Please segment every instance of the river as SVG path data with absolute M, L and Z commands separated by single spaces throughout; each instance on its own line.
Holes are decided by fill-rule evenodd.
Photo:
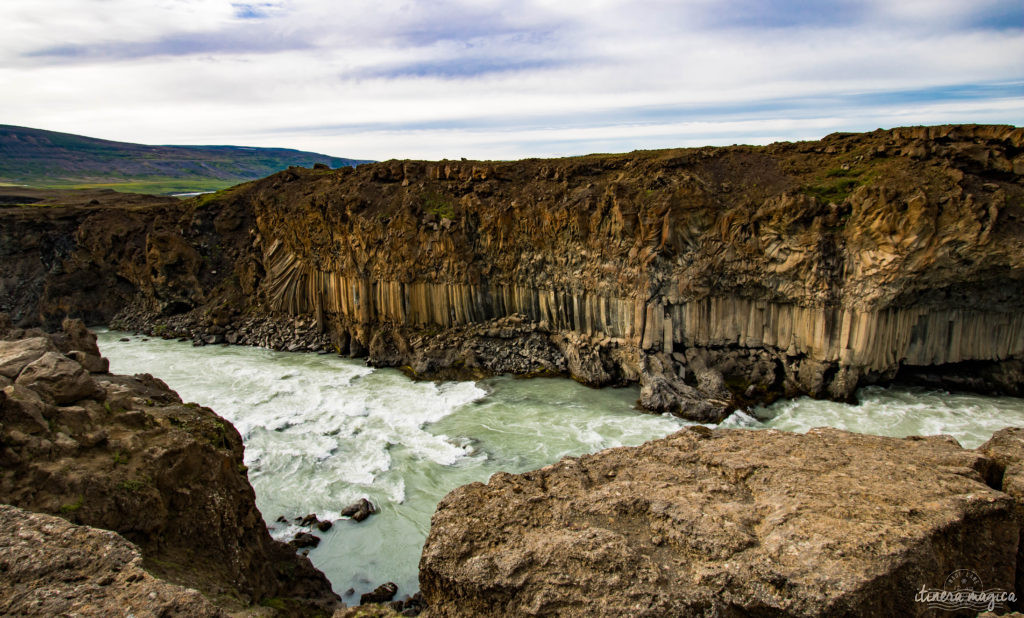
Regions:
M 389 580 L 398 584 L 400 597 L 416 592 L 418 559 L 436 503 L 449 491 L 462 484 L 487 480 L 495 471 L 521 472 L 545 466 L 562 458 L 662 437 L 690 423 L 671 417 L 643 413 L 634 408 L 640 392 L 637 388 L 591 390 L 568 379 L 495 377 L 477 382 L 414 382 L 397 370 L 368 368 L 362 361 L 329 355 L 281 352 L 240 346 L 193 347 L 190 343 L 99 331 L 99 346 L 116 374 L 152 373 L 178 392 L 184 400 L 207 406 L 232 422 L 244 438 L 245 458 L 258 506 L 276 539 L 290 540 L 300 528 L 275 521 L 315 513 L 322 519 L 338 520 L 342 507 L 367 496 L 381 511 L 361 523 L 340 519 L 328 533 L 313 531 L 323 540 L 309 555 L 348 603 L 358 602 L 358 596 Z M 859 406 L 801 398 L 729 417 L 721 426 L 803 431 L 824 425 L 889 436 L 950 434 L 967 447 L 976 447 L 1002 426 L 1024 426 L 1024 399 L 948 393 L 910 389 L 869 387 L 859 390 Z

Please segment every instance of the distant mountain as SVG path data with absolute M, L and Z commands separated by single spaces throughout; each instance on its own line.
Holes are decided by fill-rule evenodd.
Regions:
M 112 188 L 116 190 L 149 193 L 193 192 L 215 190 L 263 177 L 291 166 L 310 167 L 318 162 L 334 168 L 369 162 L 289 149 L 228 146 L 155 146 L 111 141 L 64 133 L 0 124 L 0 184 L 15 184 L 49 188 Z

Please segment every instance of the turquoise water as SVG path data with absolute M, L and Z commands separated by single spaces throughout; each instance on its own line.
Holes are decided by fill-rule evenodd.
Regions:
M 414 382 L 397 370 L 369 368 L 360 361 L 329 355 L 287 353 L 240 346 L 191 347 L 191 343 L 134 337 L 121 343 L 124 333 L 99 332 L 100 347 L 115 373 L 150 373 L 169 383 L 184 399 L 210 407 L 236 425 L 246 445 L 245 460 L 260 509 L 275 538 L 289 541 L 300 528 L 275 522 L 279 515 L 290 519 L 310 513 L 334 520 L 346 505 L 367 496 L 381 512 L 360 523 L 340 519 L 328 533 L 314 532 L 322 541 L 309 557 L 329 578 L 338 594 L 355 589 L 346 602 L 388 580 L 397 583 L 400 597 L 417 591 L 418 560 L 436 503 L 455 487 L 475 481 L 486 482 L 495 471 L 520 472 L 541 467 L 568 455 L 578 455 L 614 446 L 633 445 L 669 434 L 685 424 L 677 418 L 640 413 L 633 407 L 640 394 L 636 388 L 593 390 L 566 379 L 521 379 L 498 377 L 477 382 Z
M 521 379 L 498 377 L 476 382 L 413 382 L 397 370 L 368 368 L 361 361 L 324 355 L 279 352 L 239 346 L 192 347 L 190 343 L 137 337 L 121 343 L 123 333 L 99 332 L 100 347 L 116 373 L 150 373 L 164 380 L 186 400 L 204 404 L 231 421 L 243 436 L 250 479 L 256 493 L 257 503 L 275 538 L 289 541 L 300 528 L 275 522 L 280 515 L 290 519 L 310 513 L 337 521 L 341 508 L 362 497 L 368 497 L 381 511 L 362 523 L 339 519 L 310 553 L 311 561 L 329 577 L 336 591 L 349 602 L 387 580 L 397 583 L 400 597 L 416 592 L 418 560 L 436 503 L 449 491 L 467 482 L 486 481 L 495 471 L 520 472 L 538 468 L 562 458 L 662 437 L 688 424 L 680 419 L 637 412 L 638 388 L 592 390 L 567 379 Z M 1009 425 L 1024 426 L 1024 399 L 872 387 L 860 390 L 858 406 L 802 398 L 730 416 L 721 426 L 805 431 L 818 425 L 891 436 L 947 433 L 967 447 L 976 447 L 998 429 Z

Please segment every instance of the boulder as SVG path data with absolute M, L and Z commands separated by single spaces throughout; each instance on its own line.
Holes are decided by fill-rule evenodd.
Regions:
M 226 617 L 226 613 L 213 605 L 197 591 L 155 578 L 144 569 L 141 550 L 116 533 L 85 526 L 78 526 L 58 517 L 30 512 L 0 504 L 0 570 L 4 575 L 0 580 L 0 615 L 108 615 Z
M 389 601 L 394 597 L 397 592 L 397 585 L 392 582 L 388 582 L 377 587 L 371 592 L 362 594 L 360 598 L 360 604 L 375 603 L 384 603 Z
M 34 391 L 19 384 L 14 384 L 6 387 L 2 390 L 3 395 L 0 407 L 0 417 L 6 427 L 16 427 L 31 434 L 49 432 L 48 418 L 54 414 L 54 407 L 46 402 Z
M 109 360 L 101 356 L 92 354 L 79 350 L 71 350 L 65 354 L 80 364 L 91 373 L 109 373 Z
M 314 548 L 318 546 L 320 542 L 320 538 L 306 532 L 299 532 L 288 544 L 297 549 L 306 548 Z
M 641 390 L 640 403 L 646 409 L 657 412 L 667 412 L 691 420 L 704 423 L 717 423 L 722 421 L 732 412 L 727 400 L 709 398 L 696 388 L 689 386 L 680 378 L 660 376 L 652 376 L 645 373 Z
M 64 404 L 86 399 L 100 399 L 106 394 L 80 364 L 57 352 L 47 352 L 24 367 L 15 382 L 32 389 L 58 404 Z
M 97 336 L 87 328 L 84 322 L 79 319 L 65 318 L 62 323 L 61 327 L 66 339 L 67 350 L 62 347 L 63 352 L 79 351 L 92 356 L 100 357 L 101 355 L 97 342 Z
M 28 365 L 48 352 L 58 352 L 57 347 L 46 337 L 35 337 L 13 341 L 0 341 L 0 375 L 13 379 Z
M 360 500 L 344 508 L 341 512 L 341 516 L 349 517 L 357 522 L 361 522 L 377 511 L 373 504 L 369 502 L 366 498 L 361 498 Z
M 638 447 L 611 449 L 519 475 L 496 473 L 487 484 L 475 483 L 458 488 L 439 503 L 420 562 L 420 586 L 432 615 L 697 616 L 785 615 L 816 616 L 924 615 L 928 609 L 914 597 L 922 587 L 939 588 L 955 569 L 973 570 L 989 589 L 1013 590 L 1020 528 L 1013 498 L 990 486 L 997 463 L 979 452 L 965 450 L 949 437 L 894 439 L 820 428 L 803 435 L 777 431 L 711 430 L 699 425 Z

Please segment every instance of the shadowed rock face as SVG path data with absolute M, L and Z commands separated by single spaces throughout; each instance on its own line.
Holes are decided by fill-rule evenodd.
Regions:
M 978 452 L 963 450 L 949 437 L 893 439 L 819 428 L 804 435 L 772 431 L 714 430 L 696 426 L 638 447 L 611 449 L 519 475 L 497 474 L 486 485 L 477 482 L 454 490 L 438 505 L 420 563 L 421 590 L 433 616 L 489 615 L 638 616 L 869 616 L 926 614 L 927 607 L 914 599 L 921 587 L 942 588 L 945 577 L 959 568 L 974 571 L 988 589 L 1014 590 L 1021 522 L 1015 515 L 1020 495 L 998 491 L 1004 465 L 1024 458 L 1020 436 L 1000 433 Z
M 293 610 L 331 611 L 338 600 L 325 576 L 287 546 L 272 539 L 255 504 L 255 496 L 246 476 L 241 438 L 229 422 L 197 404 L 186 404 L 162 382 L 145 373 L 132 377 L 107 374 L 93 336 L 79 320 L 65 320 L 62 332 L 51 335 L 15 327 L 0 313 L 0 503 L 57 515 L 79 524 L 116 531 L 135 546 L 115 536 L 103 537 L 90 529 L 56 525 L 43 519 L 25 522 L 15 509 L 0 512 L 0 518 L 35 529 L 53 530 L 60 542 L 51 553 L 6 539 L 19 561 L 35 553 L 49 556 L 36 571 L 20 563 L 13 571 L 1 569 L 16 601 L 5 610 L 16 613 L 37 607 L 37 613 L 80 611 L 69 601 L 65 606 L 48 597 L 79 585 L 43 581 L 64 569 L 77 570 L 92 543 L 98 551 L 95 577 L 83 570 L 83 608 L 104 595 L 92 584 L 104 579 L 103 573 L 123 566 L 127 575 L 142 568 L 159 577 L 200 591 L 221 605 L 235 610 L 273 597 Z M 136 586 L 136 580 L 115 577 L 120 586 L 103 603 L 117 602 L 149 612 L 165 605 L 191 615 L 185 606 L 206 612 L 204 605 L 169 585 L 153 588 L 160 599 L 151 604 L 135 605 L 150 588 Z M 104 368 L 102 372 L 89 372 L 76 358 Z
M 27 231 L 10 264 L 45 281 L 40 294 L 17 296 L 21 319 L 52 319 L 87 311 L 111 318 L 110 305 L 84 299 L 117 296 L 120 325 L 200 338 L 296 349 L 329 348 L 426 376 L 494 373 L 564 373 L 593 386 L 639 382 L 645 407 L 715 421 L 737 406 L 800 394 L 848 399 L 858 385 L 900 378 L 933 384 L 1021 394 L 1024 390 L 1024 315 L 1018 310 L 1024 294 L 1024 130 L 999 126 L 944 126 L 832 135 L 818 142 L 660 151 L 514 162 L 387 162 L 333 171 L 295 169 L 178 206 L 154 206 L 159 216 L 95 209 L 45 219 L 29 206 L 0 212 Z

